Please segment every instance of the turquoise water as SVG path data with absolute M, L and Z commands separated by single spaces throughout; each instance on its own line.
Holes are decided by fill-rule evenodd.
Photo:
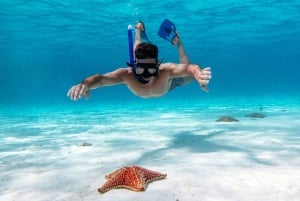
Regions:
M 300 1 L 255 0 L 237 1 L 153 1 L 132 0 L 126 1 L 98 0 L 83 1 L 61 0 L 0 0 L 0 142 L 0 200 L 140 200 L 149 201 L 148 197 L 156 196 L 157 200 L 208 200 L 250 200 L 245 195 L 252 195 L 251 200 L 288 200 L 299 200 L 299 165 L 300 69 Z M 127 38 L 127 25 L 142 19 L 146 25 L 147 35 L 160 48 L 159 56 L 166 62 L 178 62 L 176 49 L 157 35 L 159 25 L 166 17 L 175 23 L 192 62 L 212 68 L 213 77 L 209 84 L 209 93 L 204 93 L 196 83 L 175 89 L 163 97 L 146 99 L 136 97 L 123 85 L 101 88 L 93 91 L 90 100 L 71 101 L 66 95 L 69 88 L 89 75 L 111 71 L 119 67 L 124 67 L 129 58 Z M 158 191 L 153 183 L 145 194 L 135 194 L 109 193 L 108 197 L 99 197 L 96 190 L 103 181 L 106 173 L 129 164 L 142 165 L 168 173 L 168 178 Z M 229 124 L 216 122 L 223 115 L 231 116 L 241 121 Z M 267 118 L 257 119 L 245 117 L 252 112 L 262 112 Z M 80 143 L 91 143 L 91 147 L 80 147 Z M 172 174 L 179 177 L 184 182 L 176 182 Z M 221 183 L 214 183 L 213 174 L 219 179 Z M 203 176 L 199 180 L 193 181 L 194 175 Z M 264 178 L 263 183 L 256 178 Z M 249 176 L 244 176 L 244 170 Z M 186 172 L 193 176 L 189 178 Z
M 145 22 L 149 38 L 160 47 L 160 57 L 167 61 L 178 61 L 175 48 L 157 36 L 157 32 L 160 24 L 166 17 L 176 24 L 192 62 L 205 66 L 212 66 L 213 78 L 209 86 L 210 90 L 209 94 L 202 93 L 196 83 L 176 90 L 161 99 L 176 99 L 187 98 L 206 99 L 220 97 L 252 96 L 261 97 L 278 97 L 282 99 L 299 96 L 300 24 L 299 1 L 209 1 L 200 1 L 196 3 L 192 1 L 93 1 L 31 1 L 13 0 L 9 1 L 1 0 L 0 5 L 0 62 L 1 68 L 0 89 L 2 93 L 0 103 L 4 108 L 8 105 L 18 106 L 60 104 L 71 104 L 66 97 L 66 93 L 70 86 L 81 81 L 84 77 L 97 73 L 104 73 L 119 67 L 123 67 L 128 59 L 127 34 L 127 25 L 135 23 L 139 18 Z M 123 86 L 108 87 L 93 91 L 91 102 L 111 102 L 117 94 L 123 100 L 140 101 Z

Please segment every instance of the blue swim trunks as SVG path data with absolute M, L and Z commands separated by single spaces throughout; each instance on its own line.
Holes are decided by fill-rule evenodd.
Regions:
M 171 81 L 171 85 L 169 89 L 169 91 L 170 91 L 179 86 L 185 85 L 184 84 L 184 78 L 183 77 L 179 77 L 177 78 L 173 78 Z

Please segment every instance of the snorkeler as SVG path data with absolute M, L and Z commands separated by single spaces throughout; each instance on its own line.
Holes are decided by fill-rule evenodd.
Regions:
M 149 42 L 146 36 L 145 27 L 143 22 L 138 22 L 135 28 L 135 34 L 134 55 L 135 53 L 134 64 L 130 67 L 120 68 L 102 75 L 98 74 L 88 77 L 78 84 L 71 87 L 67 94 L 73 101 L 83 97 L 88 98 L 90 97 L 90 90 L 105 86 L 110 86 L 118 84 L 125 84 L 131 91 L 135 95 L 143 98 L 158 97 L 163 95 L 178 86 L 182 86 L 189 83 L 195 79 L 204 91 L 208 92 L 207 84 L 211 78 L 211 74 L 210 67 L 204 68 L 202 70 L 198 64 L 190 64 L 189 58 L 186 54 L 182 43 L 177 33 L 173 34 L 173 37 L 168 39 L 172 44 L 177 46 L 178 49 L 180 64 L 172 63 L 161 63 L 158 59 L 158 50 L 157 46 Z M 147 40 L 147 42 L 142 42 L 143 38 Z

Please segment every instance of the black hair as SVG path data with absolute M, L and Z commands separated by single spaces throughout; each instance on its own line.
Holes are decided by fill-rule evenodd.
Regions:
M 158 55 L 158 49 L 156 45 L 149 43 L 147 43 L 143 42 L 145 43 L 140 43 L 135 49 L 135 57 L 138 59 L 142 59 L 153 58 L 157 59 Z

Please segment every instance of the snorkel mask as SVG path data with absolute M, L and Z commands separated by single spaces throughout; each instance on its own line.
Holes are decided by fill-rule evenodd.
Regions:
M 147 84 L 150 80 L 148 79 L 151 77 L 156 77 L 158 76 L 159 68 L 161 61 L 158 62 L 157 59 L 151 58 L 153 59 L 136 59 L 136 61 L 133 66 L 133 71 L 137 80 L 141 83 L 143 84 Z M 150 61 L 152 62 L 149 62 Z
M 155 59 L 136 59 L 136 61 L 133 68 L 135 75 L 143 78 L 147 78 L 154 77 L 158 76 L 159 66 L 161 62 L 159 62 Z M 145 60 L 152 61 L 154 60 L 156 62 L 145 62 Z

